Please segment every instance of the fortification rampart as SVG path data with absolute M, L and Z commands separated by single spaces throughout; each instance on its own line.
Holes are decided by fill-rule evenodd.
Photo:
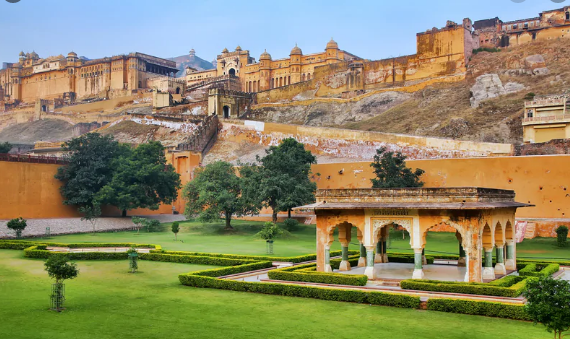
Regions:
M 533 204 L 537 207 L 521 209 L 516 217 L 535 222 L 539 236 L 552 236 L 554 226 L 563 224 L 570 225 L 570 188 L 567 184 L 570 173 L 567 165 L 570 160 L 570 155 L 556 155 L 554 156 L 531 156 L 455 159 L 410 160 L 407 165 L 413 168 L 419 167 L 426 171 L 423 178 L 426 187 L 451 187 L 476 186 L 515 190 L 517 201 Z M 80 216 L 73 207 L 63 205 L 59 190 L 60 184 L 53 176 L 56 172 L 59 165 L 27 163 L 0 162 L 0 172 L 4 174 L 0 179 L 0 221 L 21 216 L 25 218 L 76 218 Z M 318 164 L 312 166 L 313 178 L 320 189 L 335 188 L 368 188 L 373 174 L 369 161 L 368 162 Z M 176 158 L 169 158 L 183 178 L 183 183 L 192 180 L 192 174 L 201 159 L 199 155 L 175 153 Z M 163 205 L 158 211 L 136 210 L 128 213 L 133 214 L 171 214 L 171 205 Z M 118 216 L 121 212 L 114 210 L 105 210 L 105 216 Z M 180 198 L 175 204 L 177 210 L 182 211 L 183 202 Z

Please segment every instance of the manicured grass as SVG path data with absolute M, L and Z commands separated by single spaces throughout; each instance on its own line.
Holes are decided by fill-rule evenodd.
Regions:
M 436 312 L 373 306 L 329 301 L 185 287 L 179 284 L 176 274 L 208 267 L 194 265 L 139 261 L 141 273 L 127 274 L 127 261 L 78 261 L 80 273 L 77 279 L 66 282 L 66 310 L 60 314 L 48 310 L 51 282 L 43 268 L 43 261 L 22 258 L 22 251 L 0 250 L 0 338 L 18 339 L 23 338 L 62 339 L 101 338 L 290 338 L 369 338 L 378 336 L 393 338 L 485 338 L 510 337 L 522 339 L 551 337 L 544 329 L 525 322 Z
M 224 231 L 224 223 L 204 224 L 192 221 L 182 222 L 178 239 L 183 241 L 174 241 L 174 237 L 170 230 L 169 224 L 165 224 L 162 231 L 149 233 L 143 230 L 138 235 L 136 231 L 127 231 L 110 233 L 82 234 L 54 236 L 49 241 L 60 242 L 131 242 L 160 244 L 165 250 L 196 251 L 203 252 L 260 255 L 265 255 L 265 242 L 253 236 L 263 227 L 263 222 L 241 221 L 235 219 L 232 223 L 236 230 L 231 232 Z M 316 237 L 315 225 L 301 225 L 300 230 L 292 233 L 290 237 L 283 239 L 277 239 L 274 244 L 274 256 L 291 256 L 315 253 L 316 249 L 315 241 Z M 557 247 L 555 238 L 537 238 L 525 240 L 517 246 L 517 258 L 554 258 L 570 260 L 570 247 L 563 248 Z M 458 243 L 454 233 L 445 233 L 429 232 L 427 236 L 426 253 L 431 254 L 443 253 L 448 254 L 458 254 Z M 391 230 L 387 251 L 391 252 L 414 253 L 410 247 L 408 235 L 403 240 L 401 231 Z M 359 249 L 355 227 L 353 229 L 353 236 L 349 248 L 354 251 Z M 341 250 L 336 233 L 335 240 L 332 246 L 332 250 Z

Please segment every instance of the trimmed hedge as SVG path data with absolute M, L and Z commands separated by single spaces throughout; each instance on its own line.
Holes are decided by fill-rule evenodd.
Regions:
M 193 272 L 188 274 L 198 275 L 204 277 L 216 277 L 230 275 L 235 274 L 268 268 L 272 267 L 272 261 L 266 261 L 264 262 L 258 262 L 247 264 L 240 265 L 229 267 L 220 268 L 198 271 Z
M 191 273 L 178 275 L 181 284 L 188 286 L 204 288 L 211 288 L 238 291 L 297 297 L 311 298 L 325 300 L 350 302 L 408 308 L 419 308 L 420 304 L 420 298 L 411 296 L 378 292 L 336 289 L 319 287 L 276 283 L 262 283 L 230 280 L 204 276 L 199 272 L 193 272 Z
M 259 261 L 247 259 L 235 259 L 219 257 L 196 256 L 188 255 L 175 255 L 171 254 L 151 253 L 139 253 L 139 259 L 144 260 L 166 262 L 185 263 L 206 265 L 223 266 L 232 266 L 255 263 L 259 262 Z
M 316 264 L 307 264 L 296 266 L 272 270 L 268 272 L 269 278 L 275 280 L 296 281 L 344 285 L 361 286 L 365 286 L 368 279 L 366 275 L 351 275 L 336 273 L 327 273 L 314 271 L 316 268 Z
M 410 279 L 401 281 L 400 286 L 404 289 L 441 292 L 457 293 L 483 295 L 509 297 L 518 297 L 525 291 L 527 279 L 524 277 L 507 276 L 492 283 L 478 283 L 456 282 L 432 280 L 416 280 Z
M 69 260 L 124 260 L 128 258 L 127 252 L 81 252 L 77 253 L 63 252 L 54 252 L 47 250 L 45 245 L 41 245 L 39 246 L 32 246 L 28 248 L 24 249 L 24 256 L 28 258 L 34 258 L 47 259 L 51 255 L 58 254 L 62 254 L 66 256 Z
M 561 265 L 557 264 L 537 264 L 533 263 L 527 265 L 523 268 L 518 271 L 520 276 L 541 277 L 547 277 L 559 271 Z
M 491 317 L 506 318 L 518 320 L 531 320 L 527 313 L 525 311 L 524 305 L 518 305 L 495 302 L 477 301 L 457 299 L 448 299 L 430 298 L 427 303 L 427 310 L 474 315 L 479 315 Z
M 266 260 L 298 263 L 308 261 L 316 260 L 317 254 L 311 254 L 299 256 L 289 257 L 262 256 L 248 255 L 244 255 L 226 254 L 216 253 L 194 252 L 181 251 L 151 250 L 150 253 L 159 253 L 181 255 L 203 256 L 216 257 L 220 257 L 234 259 L 248 259 L 260 261 L 268 261 Z M 341 251 L 331 251 L 330 256 L 341 256 Z M 355 255 L 359 254 L 359 251 L 351 250 L 348 255 Z
M 46 246 L 59 247 L 76 248 L 99 247 L 124 247 L 147 248 L 155 248 L 151 251 L 161 250 L 163 248 L 159 245 L 151 244 L 123 243 L 58 243 L 39 241 L 29 241 L 7 240 L 0 240 L 0 249 L 11 249 L 22 250 L 31 246 Z

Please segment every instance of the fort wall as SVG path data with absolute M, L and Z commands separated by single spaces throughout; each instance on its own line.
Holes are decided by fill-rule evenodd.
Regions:
M 533 204 L 536 206 L 517 211 L 517 218 L 536 223 L 538 236 L 552 236 L 554 227 L 563 224 L 570 225 L 570 185 L 567 185 L 569 155 L 554 155 L 552 156 L 538 156 L 421 160 L 411 160 L 406 163 L 413 168 L 419 167 L 426 171 L 422 178 L 426 187 L 448 187 L 477 186 L 516 190 L 516 201 Z M 75 218 L 80 216 L 73 207 L 63 205 L 59 190 L 60 184 L 54 177 L 59 165 L 27 163 L 0 162 L 0 172 L 4 174 L 0 179 L 0 221 L 21 216 L 25 218 Z M 366 188 L 371 186 L 370 179 L 374 176 L 369 162 L 354 162 L 350 163 L 318 164 L 312 167 L 313 177 L 319 189 L 340 188 Z M 201 155 L 188 153 L 175 153 L 174 158 L 169 158 L 181 175 L 183 184 L 193 179 L 194 169 L 199 166 Z M 169 205 L 163 205 L 158 211 L 136 210 L 128 212 L 132 215 L 171 214 L 173 208 Z M 105 209 L 105 216 L 119 216 L 120 211 L 112 209 Z M 176 210 L 183 211 L 184 202 L 181 198 L 175 204 Z

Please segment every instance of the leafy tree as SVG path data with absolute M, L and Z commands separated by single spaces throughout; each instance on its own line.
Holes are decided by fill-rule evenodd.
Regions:
M 16 233 L 16 237 L 20 239 L 22 231 L 27 227 L 27 221 L 21 217 L 18 218 L 12 219 L 11 220 L 7 222 L 6 226 L 10 229 L 15 231 Z
M 559 339 L 563 337 L 562 333 L 566 332 L 570 330 L 570 282 L 563 280 L 555 280 L 550 277 L 545 277 L 538 279 L 529 279 L 527 283 L 527 289 L 523 294 L 527 301 L 525 307 L 526 311 L 534 322 L 543 324 L 548 332 L 554 332 L 554 338 Z
M 145 226 L 145 222 L 146 220 L 145 218 L 137 217 L 132 217 L 131 219 L 137 229 L 137 234 L 139 234 L 140 230 L 140 228 Z
M 176 221 L 172 223 L 171 228 L 172 231 L 175 235 L 175 241 L 177 241 L 177 235 L 179 232 L 180 231 L 179 222 Z
M 138 268 L 138 254 L 137 250 L 133 247 L 129 248 L 131 249 L 128 249 L 126 253 L 127 253 L 129 259 L 129 263 L 130 273 L 136 273 L 136 272 Z
M 81 206 L 79 207 L 78 211 L 83 214 L 83 217 L 80 219 L 89 221 L 92 225 L 92 230 L 94 234 L 96 231 L 96 223 L 98 218 L 100 217 L 101 213 L 100 203 L 96 200 L 96 201 L 91 204 L 93 205 L 89 205 Z
M 55 178 L 63 182 L 60 190 L 64 199 L 63 203 L 66 205 L 73 205 L 77 206 L 79 211 L 86 214 L 87 220 L 92 220 L 101 213 L 99 208 L 101 201 L 97 196 L 102 188 L 109 184 L 113 178 L 115 170 L 113 166 L 116 158 L 128 150 L 128 148 L 123 147 L 110 136 L 103 136 L 97 133 L 90 133 L 73 139 L 65 143 L 63 149 L 70 155 L 68 164 L 59 168 Z
M 257 161 L 262 165 L 257 171 L 251 170 L 253 178 L 248 182 L 255 187 L 248 189 L 255 192 L 267 207 L 271 207 L 273 211 L 272 216 L 273 222 L 277 223 L 277 215 L 279 211 L 287 211 L 290 218 L 292 208 L 309 203 L 314 202 L 314 194 L 316 190 L 316 183 L 310 181 L 311 165 L 316 163 L 316 157 L 312 155 L 310 151 L 306 151 L 303 144 L 298 142 L 292 138 L 288 138 L 283 140 L 279 146 L 272 146 L 266 151 L 266 155 L 263 158 L 257 157 Z
M 156 140 L 140 145 L 130 152 L 125 152 L 113 162 L 116 169 L 111 181 L 101 188 L 96 197 L 100 202 L 118 207 L 126 217 L 127 210 L 139 208 L 147 208 L 156 211 L 161 203 L 170 204 L 176 199 L 181 186 L 180 177 L 171 164 L 166 164 L 165 150 L 161 143 Z
M 385 147 L 377 148 L 377 153 L 374 157 L 374 161 L 370 166 L 374 168 L 374 172 L 377 178 L 371 179 L 373 188 L 394 188 L 417 187 L 422 187 L 423 183 L 420 179 L 420 177 L 425 171 L 421 169 L 415 169 L 414 171 L 406 166 L 405 157 L 401 152 L 388 152 Z
M 256 235 L 262 239 L 266 241 L 271 241 L 283 234 L 283 232 L 279 227 L 279 226 L 271 222 L 266 222 L 261 230 Z
M 79 271 L 75 263 L 68 263 L 66 254 L 54 254 L 49 257 L 45 263 L 45 269 L 48 273 L 49 277 L 56 280 L 52 296 L 51 296 L 56 310 L 59 312 L 62 310 L 64 298 L 63 291 L 63 280 L 73 279 L 78 276 Z
M 565 247 L 567 244 L 567 239 L 569 230 L 567 226 L 563 225 L 561 225 L 556 229 L 557 237 L 557 243 L 559 247 Z
M 6 142 L 2 143 L 0 143 L 0 154 L 7 153 L 12 149 L 12 145 L 10 143 Z
M 260 209 L 243 196 L 242 198 L 242 182 L 241 178 L 237 176 L 234 166 L 226 162 L 219 161 L 208 165 L 198 170 L 195 179 L 187 184 L 183 193 L 184 197 L 187 201 L 185 215 L 189 218 L 198 214 L 198 220 L 205 222 L 212 222 L 219 218 L 223 215 L 225 222 L 225 229 L 234 229 L 231 225 L 231 220 L 233 215 L 241 216 L 255 213 Z

